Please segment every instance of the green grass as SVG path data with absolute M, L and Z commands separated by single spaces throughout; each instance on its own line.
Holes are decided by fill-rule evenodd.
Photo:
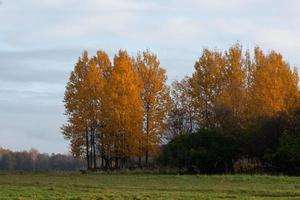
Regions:
M 253 176 L 247 175 L 217 175 L 213 176 L 197 175 L 134 175 L 120 175 L 91 174 L 69 173 L 12 173 L 0 172 L 0 199 L 67 199 L 71 200 L 98 199 L 191 199 L 287 199 L 300 199 L 300 177 L 272 176 L 267 176 L 257 175 Z

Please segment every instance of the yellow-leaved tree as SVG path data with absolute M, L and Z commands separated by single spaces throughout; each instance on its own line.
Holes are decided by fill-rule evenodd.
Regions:
M 87 168 L 96 168 L 96 135 L 97 129 L 99 125 L 98 120 L 100 102 L 99 104 L 100 92 L 103 86 L 101 78 L 99 75 L 99 70 L 96 66 L 96 63 L 92 61 L 88 58 L 88 53 L 85 51 L 75 66 L 70 76 L 69 81 L 66 87 L 64 102 L 66 110 L 66 114 L 68 117 L 68 122 L 62 128 L 64 136 L 71 141 L 71 152 L 77 157 L 81 157 L 85 156 L 87 160 Z
M 104 113 L 105 104 L 106 96 L 105 89 L 111 76 L 112 70 L 112 66 L 111 62 L 107 53 L 101 50 L 99 50 L 96 55 L 92 58 L 96 64 L 99 70 L 100 71 L 95 73 L 95 75 L 99 75 L 101 78 L 101 84 L 100 88 L 99 86 L 97 87 L 101 90 L 98 91 L 99 99 L 99 103 L 100 103 L 98 108 L 99 110 L 98 119 L 98 123 L 99 125 L 97 131 L 96 145 L 98 148 L 98 155 L 101 159 L 101 167 L 104 168 L 109 168 L 111 167 L 111 163 L 109 159 L 109 152 L 110 152 L 108 148 L 109 146 L 110 136 L 111 135 L 106 133 L 105 128 L 106 124 L 105 123 L 106 119 Z M 97 84 L 96 82 L 93 83 Z
M 202 54 L 198 61 L 194 65 L 195 71 L 192 76 L 190 80 L 192 101 L 195 113 L 196 113 L 198 128 L 209 128 L 214 127 L 218 125 L 215 112 L 217 99 L 222 89 L 223 85 L 223 77 L 221 72 L 223 71 L 225 63 L 223 57 L 221 53 L 216 51 L 211 51 L 207 49 L 204 49 Z
M 75 157 L 82 157 L 85 153 L 89 164 L 89 154 L 88 150 L 89 148 L 89 144 L 87 138 L 88 136 L 86 132 L 85 121 L 82 116 L 83 110 L 84 105 L 80 99 L 81 88 L 83 88 L 83 81 L 85 76 L 86 76 L 88 65 L 89 60 L 87 51 L 85 51 L 82 56 L 83 57 L 79 59 L 70 75 L 69 80 L 67 84 L 64 98 L 65 112 L 68 118 L 68 123 L 62 127 L 63 133 L 66 139 L 70 140 L 71 146 L 71 151 Z
M 67 83 L 65 94 L 64 101 L 68 122 L 62 128 L 64 136 L 70 140 L 72 153 L 77 157 L 86 157 L 88 169 L 97 169 L 97 160 L 98 152 L 101 151 L 101 148 L 102 138 L 101 130 L 104 125 L 103 116 L 103 105 L 104 89 L 106 82 L 104 74 L 106 73 L 108 67 L 110 66 L 108 56 L 105 56 L 104 52 L 99 51 L 97 56 L 90 59 L 87 52 L 85 51 L 71 73 L 68 84 Z
M 296 106 L 297 101 L 298 97 L 298 77 L 297 70 L 292 71 L 288 63 L 285 62 L 280 54 L 273 51 L 266 55 L 257 47 L 255 50 L 255 54 L 254 63 L 255 67 L 253 77 L 253 84 L 251 87 L 251 107 L 253 117 L 270 116 L 276 113 L 281 112 L 285 112 L 292 108 Z
M 115 159 L 115 167 L 125 167 L 127 158 L 131 156 L 140 156 L 142 152 L 139 145 L 141 143 L 143 136 L 142 132 L 143 118 L 142 101 L 140 97 L 142 84 L 141 83 L 137 73 L 135 71 L 132 58 L 130 58 L 126 51 L 120 50 L 118 54 L 114 58 L 114 66 L 112 69 L 111 76 L 109 79 L 105 89 L 104 114 L 105 125 L 104 129 L 105 133 L 109 135 L 107 142 L 110 159 Z
M 160 63 L 156 55 L 147 50 L 142 53 L 138 54 L 135 63 L 135 67 L 141 81 L 141 98 L 143 106 L 143 128 L 144 136 L 141 144 L 141 148 L 145 155 L 145 160 L 146 166 L 148 163 L 149 154 L 153 155 L 157 153 L 160 142 L 162 137 L 166 132 L 167 122 L 166 118 L 170 107 L 170 101 L 169 90 L 166 84 L 167 77 L 166 75 L 166 71 L 160 67 Z
M 233 124 L 237 125 L 241 124 L 245 114 L 245 102 L 246 74 L 244 68 L 244 61 L 243 57 L 242 48 L 238 43 L 226 51 L 224 57 L 225 65 L 222 69 L 221 73 L 223 78 L 222 89 L 221 93 L 218 97 L 218 114 L 219 121 L 222 126 L 232 126 Z M 219 115 L 223 115 L 222 117 Z

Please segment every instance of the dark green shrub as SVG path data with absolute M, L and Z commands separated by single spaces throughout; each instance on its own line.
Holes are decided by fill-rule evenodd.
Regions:
M 197 132 L 191 134 L 181 135 L 175 138 L 168 144 L 164 147 L 161 154 L 158 159 L 158 160 L 162 165 L 184 169 L 192 173 L 202 173 L 207 174 L 233 172 L 233 164 L 238 155 L 238 147 L 237 143 L 231 136 L 227 136 L 222 133 L 219 129 L 202 129 Z

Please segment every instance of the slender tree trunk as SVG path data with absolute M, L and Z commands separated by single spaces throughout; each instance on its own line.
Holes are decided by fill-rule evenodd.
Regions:
M 193 121 L 191 112 L 189 112 L 189 116 L 190 126 L 190 132 L 193 132 Z
M 205 106 L 205 122 L 206 120 L 205 124 L 205 128 L 208 128 L 208 106 L 207 97 L 206 95 Z
M 142 168 L 141 157 L 140 155 L 138 159 L 139 159 L 139 168 Z
M 90 149 L 90 165 L 91 169 L 95 168 L 93 166 L 93 145 L 92 132 L 90 135 L 90 142 L 91 140 Z
M 86 127 L 86 157 L 87 165 L 87 169 L 90 170 L 90 166 L 89 151 L 89 141 L 88 130 Z
M 97 165 L 96 152 L 96 143 L 95 138 L 96 140 L 95 135 L 95 130 L 93 127 L 93 157 L 94 165 L 94 169 L 97 169 Z
M 107 154 L 107 163 L 108 169 L 112 169 L 113 167 L 113 160 L 111 152 L 111 145 L 108 146 L 110 147 L 106 150 L 108 151 Z
M 145 163 L 147 167 L 148 165 L 148 149 L 145 154 Z
M 115 160 L 115 167 L 117 170 L 119 166 L 118 163 L 118 157 L 116 157 Z
M 126 156 L 125 149 L 125 134 L 124 131 L 122 136 L 124 137 L 122 138 L 123 142 L 122 140 L 123 146 L 123 152 L 122 155 L 123 153 L 122 160 L 122 168 L 125 168 L 125 154 Z
M 145 158 L 145 162 L 146 166 L 148 166 L 149 146 L 149 105 L 147 105 L 146 118 L 146 147 Z
M 142 168 L 142 157 L 141 156 L 143 152 L 142 145 L 142 141 L 139 141 L 139 150 L 138 163 L 138 167 L 141 168 Z
M 105 156 L 103 144 L 103 136 L 101 131 L 100 136 L 100 141 L 99 145 L 100 143 L 100 148 L 99 149 L 100 153 L 99 153 L 101 156 L 101 169 L 105 168 L 104 167 L 104 156 Z

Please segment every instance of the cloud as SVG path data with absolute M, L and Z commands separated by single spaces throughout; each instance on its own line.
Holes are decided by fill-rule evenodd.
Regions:
M 134 55 L 138 50 L 149 49 L 157 54 L 163 66 L 168 70 L 169 82 L 192 73 L 195 60 L 199 57 L 203 47 L 224 50 L 237 41 L 241 42 L 247 49 L 259 44 L 265 50 L 273 49 L 282 52 L 284 57 L 293 65 L 300 65 L 300 60 L 297 54 L 300 50 L 299 40 L 300 30 L 300 14 L 298 10 L 300 2 L 296 0 L 285 1 L 273 0 L 262 1 L 258 0 L 167 0 L 163 1 L 127 0 L 2 0 L 0 7 L 0 119 L 0 146 L 7 146 L 14 149 L 27 149 L 34 146 L 48 152 L 55 151 L 67 151 L 67 143 L 63 140 L 59 128 L 64 121 L 62 102 L 65 84 L 74 64 L 85 48 L 92 54 L 99 48 L 109 52 L 111 57 L 120 48 L 126 48 L 130 54 Z
M 291 30 L 275 28 L 271 29 L 265 29 L 261 30 L 257 36 L 257 40 L 263 45 L 267 46 L 271 46 L 275 49 L 290 49 L 290 51 L 296 51 L 300 46 L 300 39 L 298 34 Z
M 59 83 L 64 84 L 69 75 L 69 73 L 73 66 L 69 64 L 76 61 L 77 56 L 78 58 L 82 50 L 52 50 L 50 49 L 46 50 L 40 49 L 42 50 L 14 51 L 0 51 L 0 55 L 1 65 L 0 82 L 25 83 L 38 83 L 40 84 L 45 83 L 49 84 L 51 83 L 55 85 Z
M 1 109 L 0 118 L 1 118 L 0 125 L 0 146 L 10 148 L 16 150 L 22 150 L 29 149 L 34 146 L 43 152 L 67 152 L 67 144 L 64 140 L 60 130 L 60 127 L 65 121 L 62 104 L 58 104 L 58 98 L 54 98 L 50 92 L 47 96 L 45 92 L 41 93 L 30 91 L 4 91 L 0 90 L 0 111 Z M 4 93 L 7 98 L 1 98 Z

